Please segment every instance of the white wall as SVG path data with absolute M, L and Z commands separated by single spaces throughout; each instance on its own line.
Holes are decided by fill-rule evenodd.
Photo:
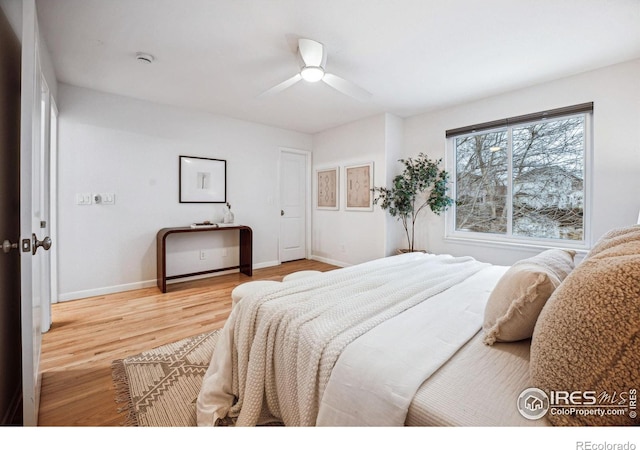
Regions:
M 38 36 L 39 52 L 40 56 L 41 70 L 49 88 L 51 94 L 55 101 L 57 101 L 57 82 L 53 65 L 46 43 L 41 36 Z M 23 4 L 22 0 L 0 0 L 0 7 L 4 12 L 18 39 L 21 43 L 22 37 L 22 24 Z
M 0 0 L 0 7 L 3 11 L 13 30 L 20 43 L 22 40 L 22 0 Z
M 155 285 L 156 271 L 156 233 L 163 227 L 185 226 L 205 220 L 222 221 L 222 204 L 179 204 L 178 183 L 179 155 L 227 159 L 227 196 L 238 223 L 253 228 L 253 254 L 254 268 L 278 264 L 279 213 L 277 167 L 280 147 L 311 150 L 312 136 L 209 114 L 170 107 L 60 84 L 58 89 L 59 105 L 59 299 L 65 300 Z M 189 239 L 173 236 L 169 246 L 168 272 L 181 273 L 237 264 L 237 239 L 234 234 L 224 238 L 217 232 Z M 75 193 L 115 193 L 116 202 L 114 206 L 101 205 L 79 206 L 75 204 Z M 207 260 L 200 261 L 198 252 L 206 249 Z M 228 256 L 222 256 L 228 246 Z
M 386 114 L 368 118 L 311 136 L 197 112 L 183 110 L 64 85 L 59 86 L 60 132 L 59 240 L 60 290 L 62 300 L 152 285 L 155 281 L 155 234 L 160 228 L 222 218 L 222 205 L 178 204 L 178 154 L 228 159 L 229 199 L 238 221 L 254 228 L 254 263 L 259 267 L 278 263 L 278 214 L 277 161 L 280 147 L 313 150 L 313 169 L 340 165 L 340 211 L 312 210 L 312 255 L 316 259 L 340 265 L 351 265 L 390 254 L 405 243 L 402 225 L 376 206 L 373 212 L 344 211 L 344 165 L 374 161 L 374 185 L 387 184 L 399 169 L 397 159 L 424 152 L 433 158 L 445 157 L 445 130 L 491 120 L 590 101 L 594 101 L 593 241 L 610 228 L 636 222 L 640 201 L 640 60 L 626 63 L 427 114 L 405 119 Z M 450 242 L 444 239 L 444 218 L 429 213 L 419 221 L 416 246 L 435 252 L 470 256 L 498 264 L 510 264 L 539 250 L 525 248 Z M 197 256 L 205 244 L 201 239 L 174 243 L 169 270 L 194 270 L 219 262 L 231 265 L 237 243 L 233 236 L 210 243 L 204 263 Z M 75 206 L 76 192 L 115 192 L 116 206 Z M 222 256 L 223 247 L 229 247 L 227 258 Z
M 386 114 L 386 129 L 385 133 L 386 141 L 386 186 L 391 186 L 394 177 L 401 172 L 403 166 L 399 161 L 402 157 L 404 149 L 403 148 L 404 120 L 396 116 Z M 386 240 L 385 251 L 386 256 L 392 255 L 400 248 L 407 248 L 408 244 L 404 232 L 398 232 L 403 229 L 397 218 L 393 218 L 389 214 L 385 213 Z
M 593 140 L 593 163 L 592 242 L 609 229 L 635 223 L 640 209 L 640 108 L 640 59 L 629 62 L 566 78 L 436 112 L 405 119 L 404 151 L 406 155 L 415 155 L 423 151 L 433 158 L 445 157 L 445 130 L 503 118 L 586 102 L 594 101 Z M 417 239 L 419 245 L 435 252 L 457 255 L 472 255 L 478 259 L 498 264 L 509 264 L 540 250 L 456 243 L 444 239 L 444 218 L 435 216 L 431 213 L 421 225 Z
M 315 170 L 337 166 L 340 166 L 339 199 L 339 210 L 332 211 L 313 209 L 312 218 L 313 227 L 312 238 L 312 254 L 315 259 L 343 266 L 354 264 L 386 256 L 387 228 L 385 213 L 376 205 L 373 211 L 345 211 L 345 165 L 374 162 L 374 186 L 386 185 L 387 173 L 387 148 L 390 144 L 387 139 L 401 139 L 401 133 L 397 130 L 401 125 L 401 120 L 387 114 L 383 114 L 355 122 L 316 134 L 313 138 L 314 196 L 317 191 Z M 387 133 L 387 122 L 392 122 L 389 126 L 392 133 Z

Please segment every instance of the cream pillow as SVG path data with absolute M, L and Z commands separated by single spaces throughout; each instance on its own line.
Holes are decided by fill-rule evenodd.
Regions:
M 536 256 L 519 261 L 509 268 L 499 281 L 490 295 L 485 308 L 483 327 L 485 334 L 484 342 L 489 345 L 497 342 L 508 342 L 531 338 L 539 314 L 547 300 L 558 286 L 575 267 L 574 262 L 575 251 L 569 250 L 551 249 L 542 252 Z

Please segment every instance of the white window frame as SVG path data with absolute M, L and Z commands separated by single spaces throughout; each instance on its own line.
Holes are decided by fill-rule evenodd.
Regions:
M 591 246 L 591 226 L 592 196 L 593 136 L 593 113 L 587 113 L 569 114 L 546 119 L 535 120 L 504 126 L 498 125 L 493 128 L 487 128 L 476 132 L 464 133 L 465 136 L 480 134 L 506 129 L 525 126 L 529 124 L 560 120 L 571 117 L 584 116 L 585 120 L 584 166 L 583 170 L 584 182 L 583 240 L 551 239 L 516 236 L 512 235 L 512 190 L 510 185 L 507 200 L 507 206 L 510 212 L 507 222 L 507 233 L 503 235 L 477 232 L 459 231 L 455 229 L 456 223 L 455 217 L 456 211 L 454 204 L 445 214 L 445 241 L 464 243 L 475 243 L 493 246 L 522 247 L 531 247 L 540 249 L 555 248 L 563 248 L 587 251 Z M 455 139 L 462 135 L 447 137 L 446 149 L 445 168 L 450 175 L 450 186 L 449 194 L 452 198 L 457 199 L 456 179 L 456 158 Z M 508 175 L 511 184 L 512 137 L 509 131 L 508 138 L 509 143 L 508 168 Z

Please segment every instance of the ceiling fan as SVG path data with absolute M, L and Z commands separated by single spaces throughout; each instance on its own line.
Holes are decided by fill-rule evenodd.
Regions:
M 333 74 L 325 72 L 325 65 L 327 56 L 323 44 L 310 39 L 300 38 L 298 41 L 298 54 L 301 60 L 302 66 L 299 72 L 290 78 L 263 92 L 260 96 L 272 95 L 282 91 L 288 88 L 301 80 L 312 82 L 322 81 L 338 91 L 361 101 L 368 100 L 372 95 L 371 93 L 353 83 L 346 80 Z

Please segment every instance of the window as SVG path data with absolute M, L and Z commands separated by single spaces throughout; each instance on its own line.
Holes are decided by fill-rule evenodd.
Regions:
M 593 103 L 570 107 L 446 131 L 451 145 L 449 163 L 453 177 L 456 203 L 449 216 L 449 236 L 498 240 L 512 242 L 573 244 L 577 247 L 585 244 L 586 228 L 585 214 L 588 143 L 590 139 L 590 119 Z

